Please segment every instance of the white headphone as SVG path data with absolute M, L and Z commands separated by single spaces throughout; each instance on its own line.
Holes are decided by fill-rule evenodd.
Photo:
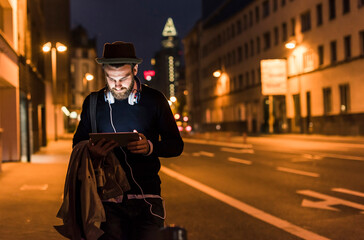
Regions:
M 129 105 L 134 105 L 139 103 L 141 97 L 140 95 L 141 89 L 141 85 L 140 81 L 137 77 L 133 78 L 135 79 L 137 85 L 137 89 L 133 89 L 129 95 L 128 97 L 128 101 Z M 105 103 L 107 100 L 110 104 L 114 104 L 115 103 L 115 99 L 111 92 L 105 89 L 105 93 L 104 95 Z

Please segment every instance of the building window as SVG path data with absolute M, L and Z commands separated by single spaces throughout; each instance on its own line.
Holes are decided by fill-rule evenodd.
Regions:
M 244 85 L 243 80 L 243 75 L 241 74 L 237 77 L 239 78 L 238 81 L 239 88 L 242 89 Z
M 252 27 L 253 25 L 253 11 L 249 11 L 249 26 Z
M 259 10 L 259 6 L 256 6 L 255 9 L 255 15 L 256 23 L 258 23 L 260 19 Z
M 245 76 L 246 86 L 250 86 L 251 85 L 250 81 L 249 72 L 246 72 Z
M 322 45 L 318 46 L 318 51 L 319 65 L 323 65 L 324 63 L 324 47 L 325 46 Z
M 247 16 L 248 15 L 244 14 L 243 19 L 243 30 L 246 30 L 248 27 Z
M 351 36 L 349 35 L 347 36 L 345 36 L 344 39 L 344 47 L 345 59 L 350 59 L 351 57 Z
M 364 31 L 360 31 L 362 32 L 359 32 L 360 50 L 361 55 L 364 55 Z
M 245 43 L 244 45 L 245 59 L 248 59 L 249 55 L 248 43 Z
M 314 69 L 314 54 L 312 50 L 309 50 L 303 53 L 303 68 L 305 72 L 309 71 Z
M 330 42 L 331 60 L 331 63 L 336 63 L 337 59 L 337 46 L 336 41 L 331 41 L 333 42 Z
M 282 41 L 284 42 L 288 40 L 287 31 L 287 24 L 286 23 L 282 23 Z
M 309 11 L 307 12 L 306 12 L 302 14 L 301 15 L 301 32 L 305 32 L 311 29 L 311 20 L 310 11 Z
M 341 113 L 345 113 L 349 111 L 350 109 L 350 93 L 349 84 L 344 84 L 339 86 L 340 92 L 340 111 Z
M 235 25 L 236 24 L 232 23 L 231 28 L 231 34 L 233 39 L 235 36 L 236 30 L 235 29 Z
M 317 22 L 317 26 L 319 26 L 323 24 L 323 19 L 322 8 L 322 4 L 319 4 L 317 5 L 316 6 Z
M 264 50 L 268 50 L 271 46 L 271 39 L 270 32 L 267 32 L 263 34 L 264 44 Z
M 250 50 L 251 56 L 254 56 L 254 41 L 252 38 L 250 41 Z
M 82 49 L 82 58 L 88 58 L 88 49 Z
M 258 79 L 258 84 L 262 83 L 261 82 L 261 69 L 259 68 L 257 70 L 257 74 L 258 78 L 257 81 Z
M 278 8 L 278 0 L 273 0 L 273 11 L 276 12 Z
M 264 18 L 268 17 L 270 12 L 269 5 L 269 0 L 264 0 L 266 1 L 263 1 L 262 5 L 263 15 L 262 13 L 263 18 Z
M 336 6 L 335 1 L 337 0 L 329 0 L 329 19 L 332 20 L 336 18 Z
M 255 71 L 253 70 L 251 71 L 251 75 L 252 85 L 256 84 L 255 83 Z
M 242 48 L 240 45 L 237 50 L 237 58 L 238 62 L 242 62 L 243 56 Z
M 279 41 L 279 31 L 278 27 L 275 27 L 274 30 L 274 44 L 277 45 L 278 45 Z
M 256 40 L 257 50 L 257 54 L 261 53 L 260 52 L 260 47 L 261 49 L 260 44 L 260 37 L 257 37 Z
M 241 20 L 237 20 L 236 24 L 237 28 L 237 34 L 240 34 L 242 31 L 242 27 Z
M 286 0 L 281 0 L 281 5 L 282 7 L 286 5 Z
M 350 0 L 342 0 L 343 8 L 343 14 L 346 14 L 350 12 Z
M 295 36 L 295 29 L 296 23 L 295 18 L 292 18 L 291 21 L 291 36 Z
M 332 110 L 332 94 L 331 89 L 329 86 L 328 88 L 324 88 L 323 91 L 323 96 L 324 110 L 324 114 L 327 114 L 331 112 Z

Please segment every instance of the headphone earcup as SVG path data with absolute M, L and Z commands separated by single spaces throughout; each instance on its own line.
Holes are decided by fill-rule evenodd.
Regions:
M 110 104 L 114 104 L 115 103 L 115 99 L 111 92 L 109 90 L 107 93 L 107 100 L 108 100 Z
M 138 103 L 140 99 L 140 92 L 136 90 L 134 90 L 129 94 L 128 99 L 128 101 L 129 105 L 134 105 Z

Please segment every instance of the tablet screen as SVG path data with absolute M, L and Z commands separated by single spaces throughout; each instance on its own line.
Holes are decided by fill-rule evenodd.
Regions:
M 103 138 L 107 140 L 113 140 L 119 143 L 121 147 L 122 146 L 125 146 L 130 142 L 139 140 L 139 136 L 138 133 L 132 132 L 119 132 L 117 133 L 89 133 L 89 135 L 91 139 L 92 142 L 96 142 L 101 139 Z

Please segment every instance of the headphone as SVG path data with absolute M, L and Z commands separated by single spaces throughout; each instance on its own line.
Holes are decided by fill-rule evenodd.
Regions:
M 136 81 L 137 89 L 133 89 L 129 95 L 128 97 L 128 101 L 129 105 L 134 105 L 139 103 L 141 96 L 141 94 L 140 94 L 142 86 L 140 81 L 138 77 L 135 76 L 134 79 Z M 108 103 L 113 104 L 115 103 L 115 99 L 111 92 L 111 91 L 105 89 L 104 94 L 105 103 L 106 102 L 110 102 Z

